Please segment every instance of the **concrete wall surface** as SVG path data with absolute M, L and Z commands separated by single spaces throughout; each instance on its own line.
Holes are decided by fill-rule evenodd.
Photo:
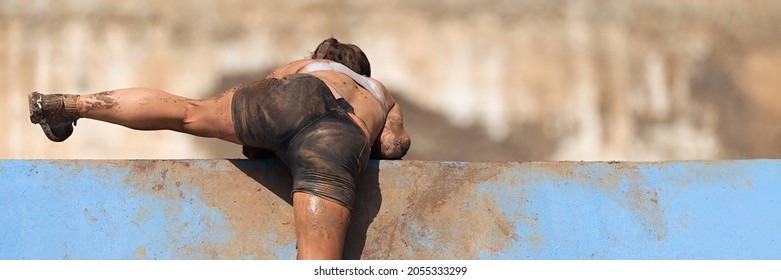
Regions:
M 382 259 L 781 259 L 781 160 L 744 160 L 738 161 L 614 162 L 472 162 L 374 161 L 361 178 L 345 251 L 345 258 Z M 215 160 L 0 160 L 0 259 L 295 259 L 295 243 L 290 190 L 291 179 L 285 166 L 273 161 Z
M 472 161 L 587 160 L 629 160 L 634 161 L 781 158 L 781 41 L 781 0 L 630 0 L 449 0 L 445 1 L 287 0 L 125 0 L 1 0 L 0 9 L 0 129 L 0 159 L 240 158 L 242 149 L 213 139 L 197 138 L 167 131 L 141 132 L 83 118 L 71 138 L 59 145 L 51 145 L 38 126 L 30 124 L 27 97 L 30 92 L 90 93 L 129 87 L 151 87 L 191 98 L 206 98 L 241 83 L 260 79 L 278 66 L 311 55 L 318 43 L 330 36 L 359 45 L 371 60 L 372 76 L 382 82 L 401 104 L 405 125 L 414 140 L 406 159 Z

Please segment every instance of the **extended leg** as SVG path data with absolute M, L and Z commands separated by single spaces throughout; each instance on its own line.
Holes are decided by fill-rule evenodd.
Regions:
M 299 192 L 293 194 L 293 201 L 297 241 L 298 259 L 341 259 L 343 250 L 345 237 L 350 218 L 350 211 L 345 207 L 335 203 L 310 194 Z
M 77 96 L 70 95 L 54 96 L 41 95 L 44 99 L 55 100 L 48 103 L 63 99 L 67 105 L 75 100 L 77 113 L 76 117 L 87 118 L 108 122 L 139 130 L 173 130 L 198 136 L 219 138 L 230 142 L 239 143 L 233 127 L 230 106 L 232 92 L 227 92 L 205 100 L 196 100 L 174 95 L 160 90 L 143 88 L 131 88 Z M 38 115 L 52 116 L 57 114 L 50 112 L 39 112 Z M 35 105 L 31 94 L 31 117 Z M 69 106 L 64 106 L 64 110 L 74 110 Z M 47 122 L 45 116 L 42 121 L 33 123 Z
M 184 123 L 187 112 L 187 106 L 192 100 L 155 89 L 137 88 L 131 88 L 104 92 L 79 96 L 77 109 L 81 117 L 104 121 L 125 126 L 137 130 L 160 130 L 165 129 L 179 131 L 184 131 Z

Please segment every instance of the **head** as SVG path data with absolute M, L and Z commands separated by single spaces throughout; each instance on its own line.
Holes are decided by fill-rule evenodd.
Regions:
M 320 43 L 312 55 L 311 59 L 327 59 L 344 65 L 359 74 L 369 77 L 371 76 L 371 72 L 369 60 L 360 48 L 352 44 L 346 44 L 338 42 L 335 38 L 329 38 Z

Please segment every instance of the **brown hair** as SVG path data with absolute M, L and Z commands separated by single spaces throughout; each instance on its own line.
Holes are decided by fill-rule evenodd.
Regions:
M 360 48 L 355 45 L 340 43 L 333 37 L 327 39 L 320 43 L 312 55 L 311 59 L 327 59 L 344 65 L 359 74 L 369 77 L 371 76 L 371 72 L 369 60 Z

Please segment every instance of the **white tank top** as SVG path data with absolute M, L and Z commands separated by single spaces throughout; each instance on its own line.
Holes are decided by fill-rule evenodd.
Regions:
M 386 100 L 382 90 L 375 81 L 359 74 L 353 71 L 349 68 L 337 62 L 326 62 L 316 61 L 308 64 L 301 69 L 298 73 L 309 73 L 317 71 L 334 71 L 342 73 L 348 76 L 361 86 L 367 90 L 373 95 L 383 108 L 383 117 L 386 117 L 388 109 Z

